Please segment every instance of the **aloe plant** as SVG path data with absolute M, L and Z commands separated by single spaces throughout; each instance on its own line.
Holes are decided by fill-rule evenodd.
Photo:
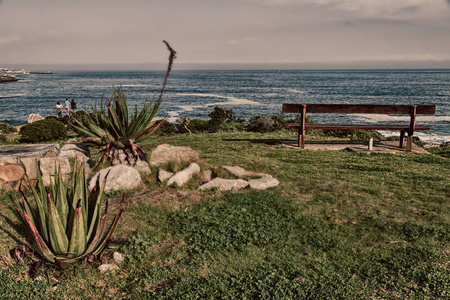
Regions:
M 170 52 L 168 68 L 161 93 L 157 101 L 154 97 L 149 103 L 146 99 L 140 112 L 138 112 L 137 105 L 132 113 L 129 111 L 126 97 L 121 89 L 114 88 L 111 98 L 103 103 L 103 98 L 97 108 L 97 103 L 91 107 L 93 113 L 88 113 L 85 119 L 79 120 L 71 117 L 71 127 L 86 138 L 81 144 L 98 149 L 104 154 L 100 156 L 98 163 L 110 159 L 113 165 L 118 163 L 127 164 L 133 166 L 140 160 L 146 161 L 147 159 L 145 150 L 138 144 L 152 135 L 166 119 L 166 118 L 158 122 L 153 120 L 156 115 L 160 110 L 162 97 L 168 77 L 172 67 L 173 61 L 176 57 L 176 52 L 172 49 L 168 43 L 164 41 Z
M 71 263 L 92 255 L 96 256 L 100 254 L 107 244 L 118 223 L 124 209 L 125 197 L 121 202 L 113 220 L 107 224 L 108 208 L 108 201 L 105 200 L 104 210 L 102 208 L 105 182 L 106 177 L 102 184 L 97 180 L 95 187 L 89 192 L 84 166 L 77 167 L 75 162 L 70 183 L 64 182 L 62 177 L 61 170 L 55 167 L 55 173 L 54 182 L 45 187 L 43 182 L 42 175 L 38 170 L 38 181 L 35 189 L 29 180 L 28 181 L 34 200 L 34 205 L 28 200 L 20 187 L 21 201 L 16 201 L 11 197 L 15 208 L 23 224 L 27 228 L 34 245 L 34 250 L 42 260 L 49 262 Z

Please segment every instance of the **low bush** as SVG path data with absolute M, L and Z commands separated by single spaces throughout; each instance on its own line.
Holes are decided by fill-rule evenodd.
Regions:
M 66 138 L 67 132 L 65 125 L 58 121 L 52 118 L 46 119 L 27 124 L 20 129 L 21 142 L 29 142 L 33 143 L 42 142 L 46 142 L 54 140 Z
M 257 116 L 249 119 L 246 129 L 249 131 L 260 132 L 270 132 L 282 129 L 285 122 L 284 120 L 276 116 Z
M 6 143 L 7 141 L 7 139 L 4 135 L 0 134 L 0 143 Z
M 7 123 L 4 123 L 0 122 L 0 132 L 4 134 L 12 133 L 17 132 L 17 129 L 13 126 Z

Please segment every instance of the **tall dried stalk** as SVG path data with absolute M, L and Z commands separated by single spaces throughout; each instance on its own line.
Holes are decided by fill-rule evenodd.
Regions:
M 160 102 L 163 95 L 164 90 L 166 85 L 167 79 L 171 70 L 174 58 L 175 60 L 176 58 L 176 52 L 164 39 L 163 41 L 166 45 L 169 51 L 170 51 L 169 62 L 168 66 L 167 71 L 164 82 L 161 92 L 158 102 Z

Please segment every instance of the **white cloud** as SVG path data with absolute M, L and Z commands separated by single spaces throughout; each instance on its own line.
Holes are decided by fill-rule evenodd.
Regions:
M 400 19 L 412 17 L 421 19 L 424 18 L 432 18 L 438 15 L 446 14 L 447 18 L 450 13 L 449 7 L 450 0 L 245 0 L 243 1 L 257 3 L 264 5 L 275 6 L 296 6 L 301 7 L 314 5 L 332 10 L 346 12 L 355 14 L 361 17 L 386 18 L 400 18 Z
M 20 36 L 16 34 L 11 34 L 13 35 L 5 36 L 0 36 L 0 46 L 8 46 L 16 44 L 20 42 L 21 40 Z M 1 0 L 0 1 L 1 3 Z

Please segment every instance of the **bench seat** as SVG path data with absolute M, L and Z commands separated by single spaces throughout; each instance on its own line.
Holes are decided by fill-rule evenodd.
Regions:
M 410 124 L 319 124 L 313 123 L 315 124 L 310 124 L 306 123 L 305 126 L 306 129 L 318 129 L 341 130 L 398 130 L 402 130 L 406 131 L 410 128 Z M 297 128 L 301 127 L 301 123 L 287 123 L 283 126 L 286 128 Z M 415 130 L 421 130 L 423 131 L 430 130 L 430 128 L 422 125 L 415 125 Z

